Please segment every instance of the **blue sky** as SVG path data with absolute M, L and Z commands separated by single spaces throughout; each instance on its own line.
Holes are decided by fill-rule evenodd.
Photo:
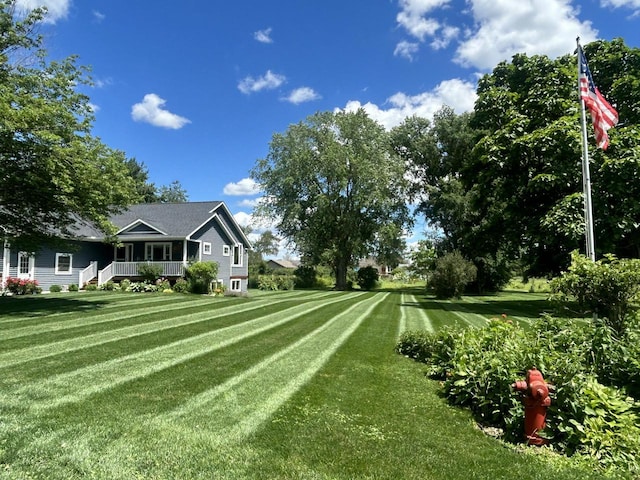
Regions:
M 272 135 L 318 111 L 364 107 L 374 119 L 390 129 L 411 114 L 429 117 L 445 103 L 460 113 L 474 108 L 476 80 L 500 62 L 519 52 L 555 57 L 574 51 L 577 35 L 584 44 L 596 39 L 624 38 L 628 46 L 639 47 L 640 0 L 304 0 L 199 1 L 137 0 L 17 0 L 25 9 L 44 4 L 51 12 L 40 31 L 52 59 L 78 54 L 78 64 L 91 66 L 95 86 L 86 91 L 97 114 L 93 132 L 112 148 L 118 149 L 148 166 L 151 181 L 161 186 L 179 180 L 192 201 L 224 200 L 241 224 L 252 224 L 251 209 L 261 194 L 248 177 L 255 160 L 266 156 Z

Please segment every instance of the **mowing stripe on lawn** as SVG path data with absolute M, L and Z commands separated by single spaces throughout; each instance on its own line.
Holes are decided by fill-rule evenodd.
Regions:
M 27 384 L 15 392 L 15 399 L 26 398 L 36 398 L 41 400 L 31 403 L 34 410 L 44 409 L 80 400 L 90 395 L 151 374 L 213 351 L 233 344 L 288 322 L 327 305 L 347 300 L 352 301 L 364 293 L 345 295 L 331 301 L 323 299 L 306 303 L 257 318 L 252 320 L 157 347 L 78 369 L 72 372 L 56 375 L 46 380 Z
M 331 321 L 307 335 L 300 340 L 239 375 L 216 387 L 196 397 L 168 415 L 159 416 L 158 421 L 177 420 L 187 428 L 191 428 L 192 424 L 206 425 L 207 431 L 204 435 L 217 444 L 238 443 L 256 430 L 269 418 L 292 396 L 314 376 L 372 312 L 381 303 L 391 294 L 379 294 L 360 301 L 334 317 Z M 194 430 L 194 434 L 203 434 L 198 430 Z
M 80 327 L 88 327 L 92 328 L 96 325 L 105 323 L 121 321 L 142 315 L 146 316 L 156 313 L 162 313 L 208 305 L 213 309 L 232 308 L 238 308 L 237 299 L 214 299 L 210 297 L 189 297 L 190 301 L 172 302 L 170 307 L 164 304 L 150 308 L 147 304 L 148 299 L 141 295 L 136 302 L 124 313 L 122 309 L 112 312 L 100 313 L 78 318 L 77 314 L 70 319 L 56 322 L 16 328 L 2 333 L 2 340 L 47 333 Z M 294 300 L 294 298 L 286 297 L 271 302 L 267 299 L 250 303 L 255 309 L 267 303 L 271 304 Z M 326 293 L 308 295 L 309 298 L 322 296 Z
M 86 298 L 84 294 L 58 302 L 50 301 L 44 304 L 32 298 L 18 300 L 33 308 L 27 312 L 16 309 L 10 312 L 4 311 L 0 316 L 0 329 L 5 329 L 15 323 L 21 326 L 38 325 L 48 322 L 59 321 L 61 317 L 75 318 L 77 315 L 85 313 L 91 315 L 97 312 L 106 312 L 116 310 L 122 311 L 122 307 L 132 303 L 139 303 L 143 294 L 121 294 L 117 293 L 111 294 L 102 293 L 100 297 Z M 159 295 L 145 294 L 145 303 L 172 303 L 183 299 L 188 301 L 189 297 L 180 298 L 176 295 Z M 107 299 L 113 301 L 104 303 L 100 302 Z M 4 301 L 2 307 L 9 306 Z M 123 299 L 115 302 L 116 297 Z
M 401 312 L 407 315 L 407 320 L 405 326 L 405 330 L 424 330 L 430 332 L 435 332 L 432 321 L 429 317 L 427 312 L 423 305 L 416 299 L 415 295 L 411 294 L 409 302 L 404 301 L 404 293 L 402 297 L 403 298 Z
M 471 312 L 459 302 L 454 304 L 450 302 L 441 301 L 440 304 L 441 308 L 448 312 L 449 312 L 462 320 L 464 324 L 475 327 L 479 327 L 486 326 L 488 322 L 487 318 L 482 315 Z M 466 313 L 462 313 L 455 310 L 456 307 L 463 309 Z
M 400 297 L 401 308 L 400 309 L 400 316 L 398 326 L 397 336 L 399 337 L 403 332 L 407 330 L 406 327 L 406 309 L 404 308 L 405 302 L 405 295 L 403 292 Z
M 265 303 L 246 303 L 241 305 L 235 304 L 212 311 L 199 312 L 176 316 L 173 316 L 166 320 L 159 320 L 138 325 L 134 325 L 99 333 L 66 339 L 54 342 L 6 352 L 0 354 L 0 368 L 11 366 L 30 361 L 67 353 L 78 350 L 96 346 L 110 342 L 132 338 L 161 330 L 169 329 L 222 317 L 226 315 L 245 313 L 265 307 Z M 308 301 L 321 301 L 326 295 Z M 283 299 L 275 303 L 279 304 L 287 300 Z M 268 306 L 275 305 L 269 302 Z M 136 312 L 136 316 L 141 314 Z
M 530 317 L 530 312 L 520 309 L 509 308 L 505 310 L 497 310 L 495 305 L 490 302 L 495 301 L 491 296 L 487 301 L 486 297 L 470 297 L 466 296 L 462 298 L 462 302 L 464 302 L 479 306 L 486 312 L 485 315 L 491 318 L 501 318 L 502 315 L 507 315 L 509 319 L 515 320 L 524 327 L 526 328 L 530 327 L 533 322 L 539 319 L 539 315 L 534 317 Z M 531 301 L 531 298 L 526 299 Z
M 114 312 L 97 314 L 88 316 L 81 316 L 75 315 L 68 320 L 59 321 L 51 323 L 40 324 L 32 326 L 25 326 L 2 332 L 0 337 L 3 341 L 9 339 L 50 333 L 80 327 L 94 327 L 98 325 L 112 322 L 116 322 L 140 316 L 191 308 L 196 308 L 200 306 L 210 304 L 214 309 L 217 306 L 209 299 L 195 299 L 188 302 L 176 304 L 172 302 L 170 305 L 162 304 L 158 306 L 149 307 L 145 301 L 141 299 L 142 301 L 130 306 L 125 310 L 120 309 Z

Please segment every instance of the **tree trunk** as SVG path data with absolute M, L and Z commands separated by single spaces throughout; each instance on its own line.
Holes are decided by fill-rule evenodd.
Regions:
M 335 261 L 336 289 L 342 291 L 347 289 L 347 275 L 348 263 L 346 258 L 342 257 L 338 257 Z

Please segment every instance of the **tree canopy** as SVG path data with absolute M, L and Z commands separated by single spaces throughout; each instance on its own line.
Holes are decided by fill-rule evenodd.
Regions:
M 256 214 L 272 219 L 275 227 L 280 234 L 294 243 L 305 261 L 315 264 L 323 263 L 332 266 L 336 275 L 336 289 L 347 288 L 347 269 L 360 259 L 375 251 L 382 241 L 389 247 L 388 233 L 392 231 L 400 232 L 409 222 L 403 161 L 391 150 L 388 134 L 381 125 L 369 118 L 362 109 L 356 112 L 321 112 L 308 117 L 305 121 L 290 126 L 284 134 L 274 133 L 266 159 L 259 159 L 251 173 L 252 178 L 260 184 L 265 194 L 265 200 L 256 210 Z
M 571 251 L 584 247 L 584 225 L 581 160 L 581 126 L 577 87 L 577 61 L 573 54 L 554 59 L 518 54 L 509 62 L 503 62 L 479 81 L 474 112 L 458 115 L 446 107 L 436 114 L 432 122 L 419 118 L 409 118 L 391 132 L 394 149 L 408 162 L 415 200 L 428 222 L 442 230 L 448 251 L 458 249 L 478 267 L 477 283 L 480 289 L 496 287 L 509 275 L 509 262 L 518 261 L 524 273 L 530 275 L 553 275 L 569 265 Z M 640 188 L 640 50 L 630 48 L 619 39 L 609 42 L 601 41 L 586 45 L 585 50 L 594 79 L 603 95 L 618 109 L 620 124 L 610 131 L 610 147 L 605 151 L 597 150 L 589 123 L 592 191 L 597 250 L 600 257 L 605 253 L 635 257 L 640 256 Z
M 28 251 L 36 251 L 41 245 L 72 234 L 72 227 L 80 218 L 90 222 L 107 233 L 111 233 L 113 226 L 108 222 L 109 215 L 137 200 L 134 183 L 127 170 L 123 153 L 109 148 L 91 134 L 93 112 L 87 96 L 79 92 L 79 88 L 90 83 L 87 70 L 76 65 L 74 57 L 48 62 L 41 38 L 33 32 L 43 15 L 43 9 L 35 9 L 24 18 L 15 17 L 15 0 L 1 0 L 0 6 L 0 223 L 3 229 L 2 235 L 15 246 Z

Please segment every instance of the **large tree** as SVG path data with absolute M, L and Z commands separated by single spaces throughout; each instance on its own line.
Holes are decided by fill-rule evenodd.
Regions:
M 260 184 L 265 194 L 265 200 L 257 209 L 256 214 L 272 219 L 279 233 L 294 243 L 304 259 L 315 264 L 326 263 L 333 267 L 336 277 L 336 289 L 347 288 L 347 269 L 359 259 L 375 252 L 379 241 L 388 239 L 385 233 L 395 226 L 398 233 L 410 221 L 406 204 L 404 166 L 402 160 L 391 150 L 387 132 L 361 109 L 356 112 L 322 112 L 308 117 L 305 121 L 290 126 L 284 134 L 274 134 L 267 157 L 258 161 L 251 172 L 252 178 Z
M 510 63 L 502 63 L 480 81 L 473 125 L 487 132 L 476 146 L 472 159 L 464 172 L 465 187 L 471 191 L 475 210 L 481 214 L 484 221 L 477 235 L 497 241 L 514 256 L 521 255 L 531 274 L 554 273 L 568 265 L 570 251 L 583 246 L 582 181 L 580 162 L 581 155 L 579 105 L 577 98 L 577 68 L 575 56 L 569 55 L 553 60 L 543 56 L 516 55 Z M 621 40 L 597 42 L 587 45 L 585 49 L 595 81 L 603 95 L 619 109 L 620 125 L 610 131 L 611 144 L 607 152 L 596 148 L 589 126 L 592 185 L 597 252 L 637 256 L 640 252 L 640 209 L 636 200 L 640 194 L 640 94 L 636 88 L 640 83 L 640 50 L 627 48 Z
M 86 69 L 76 66 L 74 56 L 58 62 L 48 62 L 41 37 L 33 32 L 43 16 L 43 9 L 36 9 L 23 18 L 15 17 L 15 0 L 0 0 L 0 216 L 1 234 L 15 246 L 28 251 L 35 251 L 44 244 L 73 233 L 73 226 L 79 218 L 89 221 L 107 233 L 113 232 L 107 217 L 137 199 L 133 180 L 129 177 L 124 154 L 109 148 L 91 135 L 93 115 L 88 97 L 77 90 L 90 82 Z

